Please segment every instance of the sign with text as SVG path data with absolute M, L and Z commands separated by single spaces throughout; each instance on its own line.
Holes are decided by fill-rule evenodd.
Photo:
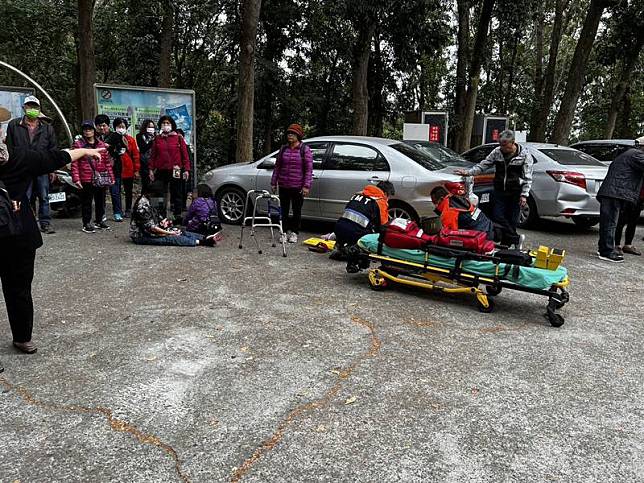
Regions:
M 11 114 L 12 118 L 15 118 L 23 116 L 23 112 L 22 108 L 25 98 L 30 95 L 34 95 L 34 91 L 32 89 L 16 87 L 12 87 L 0 86 L 0 105 L 8 110 Z M 4 126 L 7 123 L 3 123 Z M 5 130 L 3 127 L 3 133 Z
M 447 143 L 448 115 L 446 112 L 423 112 L 423 124 L 428 125 L 429 141 L 446 145 Z

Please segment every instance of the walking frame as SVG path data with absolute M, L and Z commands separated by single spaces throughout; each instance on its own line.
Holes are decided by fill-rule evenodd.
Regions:
M 282 248 L 282 256 L 286 258 L 286 237 L 283 230 L 281 205 L 279 197 L 266 190 L 249 190 L 247 193 L 244 208 L 244 217 L 242 222 L 239 249 L 243 248 L 244 227 L 250 222 L 250 235 L 255 241 L 259 254 L 263 253 L 256 235 L 256 228 L 269 228 L 271 232 L 271 237 L 272 247 L 276 247 L 275 230 L 279 230 L 280 237 Z M 258 200 L 267 200 L 268 208 L 266 216 L 257 216 L 257 206 Z M 252 203 L 252 214 L 248 216 L 249 203 Z M 277 218 L 277 222 L 273 222 L 274 218 Z

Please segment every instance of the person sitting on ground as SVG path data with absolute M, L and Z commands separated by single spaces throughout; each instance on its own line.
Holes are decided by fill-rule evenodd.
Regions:
M 210 187 L 206 184 L 199 184 L 197 187 L 197 197 L 191 204 L 184 220 L 187 230 L 191 232 L 206 235 L 212 235 L 221 231 L 222 227 L 219 221 L 217 205 Z
M 378 232 L 381 226 L 386 224 L 389 220 L 388 207 L 388 199 L 396 193 L 393 184 L 388 181 L 381 181 L 376 186 L 368 185 L 359 193 L 354 194 L 346 206 L 343 214 L 336 224 L 334 230 L 336 241 L 335 248 L 329 258 L 336 260 L 345 260 L 348 247 L 355 245 L 360 238 L 367 234 Z
M 173 227 L 171 222 L 160 217 L 150 201 L 151 195 L 156 194 L 162 197 L 162 189 L 158 183 L 154 182 L 145 188 L 141 195 L 135 202 L 132 214 L 129 233 L 132 240 L 135 244 L 148 245 L 175 246 L 214 246 L 220 238 L 219 233 L 207 236 L 187 231 L 185 232 Z
M 431 191 L 430 195 L 436 211 L 439 214 L 442 227 L 451 230 L 457 230 L 461 229 L 481 231 L 487 233 L 487 238 L 492 241 L 495 241 L 495 228 L 493 224 L 485 214 L 478 208 L 471 203 L 468 198 L 449 193 L 444 187 L 438 186 Z

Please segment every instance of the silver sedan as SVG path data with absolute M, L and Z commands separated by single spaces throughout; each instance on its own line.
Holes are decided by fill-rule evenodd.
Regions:
M 350 197 L 363 189 L 365 185 L 387 180 L 394 184 L 396 194 L 389 202 L 391 217 L 402 217 L 420 220 L 436 217 L 430 195 L 431 189 L 441 185 L 454 192 L 463 191 L 462 178 L 453 174 L 452 170 L 414 147 L 395 140 L 369 137 L 337 136 L 310 138 L 304 141 L 313 152 L 313 183 L 309 196 L 305 198 L 302 214 L 304 218 L 333 221 L 340 217 Z M 217 168 L 206 173 L 204 180 L 212 189 L 218 202 L 222 221 L 234 224 L 240 223 L 244 215 L 245 193 L 252 189 L 269 189 L 277 151 L 258 160 L 248 163 L 238 163 Z
M 568 217 L 579 226 L 589 227 L 599 223 L 599 203 L 595 197 L 607 172 L 607 167 L 595 158 L 573 148 L 553 144 L 531 143 L 520 143 L 532 153 L 534 159 L 532 187 L 527 205 L 522 209 L 520 217 L 520 226 L 525 227 L 532 225 L 541 217 Z M 481 201 L 481 208 L 485 210 L 485 205 L 490 199 L 486 191 L 491 191 L 493 176 L 488 172 L 474 178 L 474 189 Z M 477 163 L 486 157 L 499 144 L 485 144 L 463 153 L 463 157 L 473 163 Z

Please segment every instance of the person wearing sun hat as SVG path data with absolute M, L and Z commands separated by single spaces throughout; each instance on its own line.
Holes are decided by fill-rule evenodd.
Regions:
M 304 135 L 303 127 L 295 123 L 289 126 L 286 131 L 287 143 L 282 146 L 276 158 L 276 162 L 271 181 L 273 192 L 278 192 L 286 231 L 286 240 L 290 243 L 296 243 L 301 223 L 301 213 L 304 199 L 310 192 L 312 181 L 313 160 L 310 148 L 302 142 Z M 289 218 L 291 205 L 293 209 L 293 217 Z

